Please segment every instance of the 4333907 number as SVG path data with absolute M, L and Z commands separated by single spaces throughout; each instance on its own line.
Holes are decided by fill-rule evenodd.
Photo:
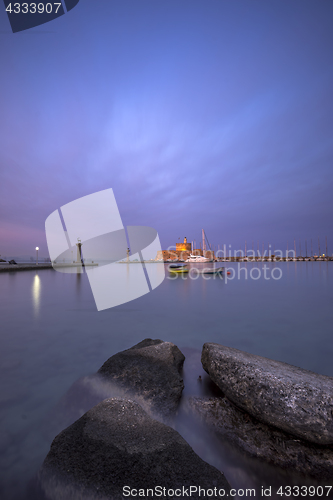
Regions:
M 61 2 L 57 3 L 52 3 L 50 2 L 46 4 L 40 3 L 14 3 L 10 3 L 6 8 L 7 13 L 21 14 L 19 13 L 28 14 L 26 13 L 34 14 L 36 13 L 43 14 L 44 12 L 50 14 L 53 12 L 56 14 L 61 6 Z
M 302 497 L 317 497 L 315 498 L 322 497 L 327 497 L 330 493 L 332 489 L 332 486 L 322 486 L 280 486 L 276 493 L 282 497 L 289 497 L 294 498 L 299 496 Z

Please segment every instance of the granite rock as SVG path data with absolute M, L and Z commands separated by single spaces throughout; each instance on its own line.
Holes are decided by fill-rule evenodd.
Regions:
M 205 398 L 188 398 L 187 407 L 218 436 L 222 441 L 226 440 L 251 455 L 286 469 L 289 468 L 322 480 L 332 479 L 333 475 L 333 446 L 315 445 L 278 429 L 262 423 L 242 410 L 238 408 L 225 397 Z
M 178 347 L 171 343 L 160 340 L 146 339 L 127 350 L 118 353 L 108 359 L 97 372 L 123 391 L 124 397 L 130 397 L 138 400 L 148 411 L 169 416 L 176 412 L 184 386 L 182 377 L 180 373 L 185 359 Z
M 167 489 L 188 488 L 196 485 L 208 489 L 224 490 L 223 494 L 214 498 L 221 498 L 229 493 L 230 485 L 222 473 L 199 458 L 188 444 L 176 431 L 162 423 L 152 419 L 136 402 L 117 398 L 110 398 L 101 402 L 55 438 L 39 473 L 39 486 L 48 500 L 58 500 L 63 497 L 67 500 L 124 499 L 123 486 L 145 490 L 159 486 Z M 162 498 L 172 498 L 173 494 L 167 495 Z M 161 498 L 156 495 L 148 495 L 152 498 Z M 193 493 L 192 499 L 200 496 Z M 202 494 L 199 498 L 208 498 Z M 178 497 L 184 499 L 185 494 Z
M 271 425 L 300 438 L 316 444 L 327 445 L 333 443 L 333 378 L 317 374 L 285 363 L 272 360 L 235 349 L 212 343 L 205 343 L 203 348 L 201 361 L 204 369 L 227 397 L 231 401 L 237 406 L 264 423 Z

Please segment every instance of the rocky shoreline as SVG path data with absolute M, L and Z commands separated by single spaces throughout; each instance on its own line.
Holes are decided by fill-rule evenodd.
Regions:
M 38 475 L 39 487 L 46 499 L 123 499 L 123 486 L 127 485 L 143 490 L 161 484 L 171 491 L 188 485 L 199 484 L 203 487 L 221 490 L 220 499 L 229 492 L 231 487 L 223 473 L 202 460 L 172 427 L 172 419 L 177 413 L 183 390 L 182 369 L 185 357 L 174 343 L 146 339 L 138 344 L 109 358 L 85 385 L 94 393 L 94 380 L 103 381 L 103 390 L 95 393 L 94 406 L 85 413 L 56 437 Z M 186 411 L 214 434 L 217 440 L 226 441 L 251 456 L 286 469 L 290 468 L 319 480 L 327 480 L 333 477 L 333 442 L 332 438 L 333 404 L 333 378 L 323 376 L 295 367 L 216 344 L 205 343 L 202 353 L 202 365 L 213 381 L 224 392 L 220 396 L 208 398 L 189 397 L 181 399 Z M 175 498 L 170 494 L 164 498 Z

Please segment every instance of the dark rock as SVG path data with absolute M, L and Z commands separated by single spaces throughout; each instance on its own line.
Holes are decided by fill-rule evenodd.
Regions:
M 62 498 L 68 500 L 105 499 L 124 499 L 123 487 L 128 486 L 137 490 L 151 488 L 158 486 L 173 490 L 184 487 L 197 486 L 206 489 L 224 490 L 217 499 L 228 495 L 230 487 L 223 474 L 199 458 L 188 444 L 175 430 L 149 417 L 136 402 L 117 398 L 111 398 L 101 402 L 55 438 L 39 474 L 40 485 L 48 500 L 58 500 Z M 200 498 L 208 498 L 208 495 L 201 494 Z M 169 494 L 162 498 L 174 498 Z M 192 498 L 199 498 L 198 494 L 193 494 Z M 152 498 L 158 498 L 158 495 L 148 495 Z M 185 493 L 180 498 L 186 497 Z
M 256 419 L 237 407 L 226 398 L 189 398 L 187 405 L 201 420 L 223 440 L 227 440 L 249 454 L 284 468 L 289 468 L 322 480 L 331 479 L 333 475 L 333 447 L 315 445 L 260 422 Z
M 321 375 L 281 362 L 276 361 L 212 343 L 205 343 L 201 358 L 203 367 L 212 379 L 232 402 L 262 422 L 276 427 L 301 438 L 311 442 L 324 445 L 333 443 L 333 378 Z
M 12 261 L 11 259 L 8 263 L 12 265 L 17 265 L 17 262 L 16 261 L 12 259 Z
M 180 373 L 185 357 L 174 343 L 158 340 L 146 339 L 129 349 L 121 352 L 108 359 L 97 372 L 123 389 L 124 395 L 138 400 L 147 410 L 161 414 L 170 415 L 176 411 L 184 386 Z

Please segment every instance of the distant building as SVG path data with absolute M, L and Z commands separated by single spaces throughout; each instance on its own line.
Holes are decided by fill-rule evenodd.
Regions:
M 156 260 L 180 260 L 178 259 L 186 260 L 191 254 L 198 255 L 203 255 L 202 249 L 198 249 L 192 250 L 192 244 L 187 242 L 187 238 L 185 236 L 184 242 L 180 243 L 176 243 L 176 250 L 164 250 L 158 251 L 156 256 Z M 207 250 L 205 256 L 209 258 L 214 258 L 214 251 Z
M 176 243 L 176 251 L 179 252 L 183 252 L 183 251 L 187 252 L 191 252 L 192 250 L 192 248 L 191 243 L 187 243 L 187 239 L 185 236 L 183 243 Z

